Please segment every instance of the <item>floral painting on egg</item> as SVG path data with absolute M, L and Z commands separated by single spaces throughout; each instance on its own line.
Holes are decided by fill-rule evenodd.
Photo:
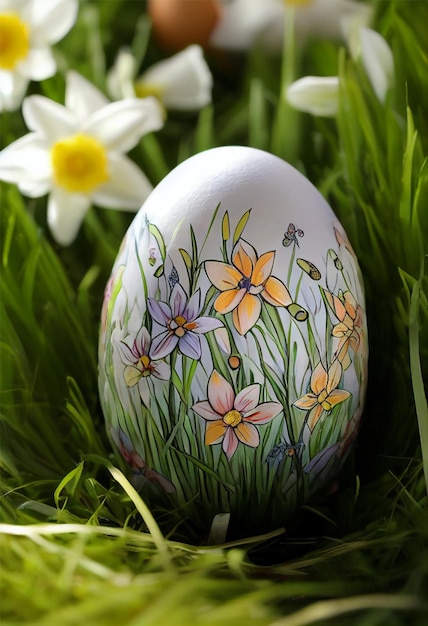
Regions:
M 260 248 L 247 233 L 253 212 L 246 207 L 234 224 L 220 202 L 212 211 L 212 219 L 205 233 L 196 233 L 190 224 L 187 234 L 187 247 L 168 245 L 158 225 L 143 215 L 138 236 L 131 228 L 106 289 L 100 345 L 100 392 L 112 441 L 140 486 L 149 483 L 151 492 L 170 499 L 184 514 L 189 506 L 196 525 L 207 526 L 217 512 L 230 512 L 235 523 L 246 525 L 250 515 L 249 529 L 275 526 L 338 471 L 357 432 L 363 404 L 367 354 L 364 303 L 353 251 L 339 223 L 334 226 L 336 246 L 325 250 L 323 265 L 313 263 L 303 244 L 311 223 L 286 224 L 269 249 Z M 311 292 L 311 310 L 317 312 L 318 323 L 308 311 L 308 296 L 302 297 L 303 286 Z M 205 253 L 208 241 L 214 242 L 219 256 Z

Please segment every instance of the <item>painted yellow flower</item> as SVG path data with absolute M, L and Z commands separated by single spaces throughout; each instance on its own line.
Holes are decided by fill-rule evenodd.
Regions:
M 363 313 L 361 307 L 357 302 L 355 298 L 350 291 L 341 292 L 338 297 L 327 290 L 324 290 L 324 294 L 331 308 L 339 321 L 333 328 L 332 333 L 333 336 L 340 339 L 337 351 L 338 357 L 345 370 L 350 364 L 350 358 L 348 352 L 349 346 L 355 353 L 359 349 L 363 336 Z
M 311 431 L 320 418 L 323 410 L 330 411 L 333 407 L 347 399 L 351 394 L 347 390 L 336 389 L 339 383 L 342 375 L 342 366 L 338 359 L 334 359 L 327 371 L 320 361 L 312 373 L 310 384 L 311 392 L 304 395 L 294 402 L 294 406 L 304 410 L 310 410 L 307 423 Z
M 292 305 L 292 299 L 287 288 L 278 278 L 271 276 L 275 257 L 275 251 L 267 252 L 258 257 L 255 248 L 241 238 L 236 244 L 232 253 L 232 265 L 217 261 L 207 261 L 204 266 L 209 279 L 214 286 L 221 291 L 214 303 L 215 310 L 223 314 L 233 311 L 233 322 L 236 329 L 241 335 L 245 335 L 256 323 L 261 313 L 261 298 L 275 307 Z

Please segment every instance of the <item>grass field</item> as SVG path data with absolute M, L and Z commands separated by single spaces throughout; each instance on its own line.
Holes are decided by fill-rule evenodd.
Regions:
M 290 37 L 282 52 L 272 53 L 259 44 L 242 53 L 206 53 L 214 79 L 212 103 L 195 112 L 169 112 L 162 130 L 144 136 L 130 154 L 154 186 L 184 158 L 210 147 L 232 144 L 256 146 L 285 158 L 306 175 L 324 195 L 342 223 L 359 259 L 365 283 L 370 352 L 368 391 L 360 435 L 332 494 L 303 508 L 288 528 L 222 545 L 200 546 L 178 522 L 180 512 L 151 509 L 115 462 L 105 430 L 97 390 L 97 340 L 103 293 L 117 252 L 133 213 L 91 207 L 73 244 L 63 247 L 53 239 L 46 220 L 46 197 L 28 198 L 11 183 L 1 183 L 1 400 L 0 615 L 2 625 L 175 626 L 195 625 L 256 626 L 424 626 L 428 621 L 428 414 L 426 394 L 428 375 L 428 285 L 426 265 L 428 249 L 428 41 L 426 35 L 428 4 L 425 0 L 384 0 L 373 4 L 372 27 L 386 39 L 393 53 L 394 75 L 384 101 L 379 100 L 361 62 L 353 58 L 343 43 L 315 38 L 301 46 Z M 75 69 L 106 94 L 106 75 L 121 45 L 129 44 L 144 69 L 167 55 L 153 39 L 143 0 L 80 0 L 77 22 L 55 49 L 58 71 L 53 77 L 30 85 L 29 91 L 63 103 L 66 70 Z M 339 76 L 338 114 L 328 119 L 293 110 L 284 98 L 285 83 L 306 75 Z M 1 114 L 2 149 L 28 132 L 19 109 Z

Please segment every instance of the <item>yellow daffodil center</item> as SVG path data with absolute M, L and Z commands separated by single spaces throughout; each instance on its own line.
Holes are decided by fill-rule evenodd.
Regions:
M 153 366 L 151 366 L 151 362 L 149 357 L 145 355 L 144 355 L 140 357 L 139 361 L 141 365 L 142 369 L 141 373 L 143 377 L 145 377 L 149 376 L 152 372 L 153 368 Z
M 102 144 L 94 138 L 83 134 L 76 135 L 60 141 L 54 144 L 51 150 L 51 158 L 54 180 L 57 185 L 72 193 L 90 193 L 109 179 L 108 170 L 108 164 L 106 151 Z
M 242 421 L 242 417 L 240 412 L 235 409 L 232 409 L 224 415 L 223 420 L 226 424 L 230 426 L 235 427 Z
M 5 70 L 13 70 L 19 61 L 23 59 L 28 55 L 29 47 L 29 30 L 27 24 L 22 21 L 19 16 L 13 13 L 4 13 L 0 15 L 0 69 Z

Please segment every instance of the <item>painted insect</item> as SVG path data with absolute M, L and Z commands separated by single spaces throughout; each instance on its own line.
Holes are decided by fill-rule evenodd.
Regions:
M 303 238 L 304 234 L 303 229 L 297 228 L 297 230 L 293 223 L 290 223 L 287 230 L 284 234 L 284 238 L 282 242 L 283 246 L 287 247 L 291 245 L 291 243 L 295 243 L 299 248 L 299 243 L 296 235 Z
M 175 285 L 179 282 L 179 276 L 176 268 L 173 266 L 171 270 L 170 274 L 168 277 L 168 281 L 171 289 L 173 289 Z
M 275 463 L 281 463 L 286 456 L 290 458 L 300 454 L 304 447 L 303 442 L 299 441 L 295 444 L 287 443 L 284 441 L 273 447 L 268 454 L 266 460 L 270 466 Z

